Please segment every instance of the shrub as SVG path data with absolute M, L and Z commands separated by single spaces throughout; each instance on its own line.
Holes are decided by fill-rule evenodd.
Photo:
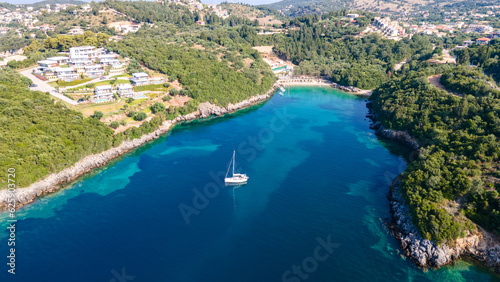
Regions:
M 94 113 L 91 117 L 93 118 L 100 119 L 103 117 L 103 113 L 100 111 L 94 111 Z
M 121 124 L 117 121 L 114 121 L 110 123 L 109 126 L 114 129 L 118 128 L 120 125 Z
M 159 112 L 165 111 L 165 105 L 159 102 L 157 102 L 150 107 L 151 111 L 155 114 Z
M 141 121 L 147 118 L 147 117 L 146 113 L 142 112 L 138 112 L 134 117 L 134 120 L 139 121 Z

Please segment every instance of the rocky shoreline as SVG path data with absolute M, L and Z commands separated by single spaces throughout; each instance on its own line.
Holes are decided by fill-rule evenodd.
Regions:
M 101 167 L 107 164 L 112 160 L 146 143 L 159 137 L 170 130 L 171 126 L 180 122 L 190 121 L 195 119 L 208 117 L 212 115 L 221 116 L 262 102 L 270 98 L 278 86 L 275 84 L 266 94 L 253 96 L 241 102 L 234 104 L 230 104 L 226 107 L 222 107 L 205 102 L 200 104 L 198 110 L 187 115 L 178 117 L 173 120 L 165 121 L 158 129 L 151 133 L 144 135 L 137 139 L 122 142 L 118 147 L 109 149 L 103 152 L 96 154 L 87 156 L 80 160 L 72 166 L 57 173 L 51 174 L 25 188 L 17 188 L 15 192 L 16 202 L 16 209 L 32 202 L 37 198 L 41 196 L 55 191 L 61 188 L 66 184 L 71 182 L 95 168 Z M 7 210 L 9 195 L 7 190 L 4 189 L 0 191 L 0 210 Z
M 442 266 L 455 263 L 454 261 L 463 257 L 469 257 L 481 262 L 485 263 L 486 266 L 495 268 L 495 272 L 500 273 L 500 244 L 498 238 L 479 227 L 479 231 L 474 233 L 468 232 L 465 238 L 458 238 L 453 246 L 449 246 L 445 244 L 439 245 L 432 241 L 422 238 L 416 226 L 412 223 L 409 209 L 400 193 L 400 181 L 398 175 L 390 187 L 388 196 L 390 211 L 392 216 L 389 227 L 393 236 L 399 241 L 400 247 L 404 255 L 408 257 L 415 265 L 424 269 L 431 268 L 438 268 Z M 417 140 L 404 131 L 398 131 L 387 129 L 378 121 L 376 121 L 376 115 L 371 112 L 368 116 L 374 123 L 369 127 L 375 130 L 376 135 L 396 141 L 410 149 L 415 150 L 420 149 Z M 366 105 L 370 108 L 370 104 Z
M 469 234 L 464 238 L 457 239 L 455 245 L 451 247 L 444 244 L 440 246 L 432 241 L 424 239 L 420 236 L 416 226 L 412 224 L 408 207 L 405 205 L 399 189 L 400 185 L 399 179 L 397 177 L 391 186 L 388 197 L 390 204 L 390 211 L 392 215 L 392 219 L 389 225 L 392 233 L 399 242 L 402 250 L 405 255 L 410 258 L 413 263 L 422 268 L 437 268 L 451 263 L 463 256 L 467 255 L 471 256 L 479 253 L 482 234 Z
M 341 90 L 345 92 L 349 92 L 351 93 L 363 95 L 370 96 L 372 92 L 372 90 L 365 90 L 352 86 L 345 86 L 332 82 L 331 85 L 331 87 Z

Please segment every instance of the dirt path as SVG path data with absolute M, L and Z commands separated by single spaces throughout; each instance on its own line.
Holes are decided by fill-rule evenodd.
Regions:
M 427 78 L 428 82 L 432 84 L 437 88 L 440 90 L 444 90 L 445 91 L 451 95 L 458 97 L 463 97 L 462 95 L 454 93 L 449 91 L 442 85 L 440 81 L 442 74 L 438 74 L 440 75 L 434 75 L 430 76 Z

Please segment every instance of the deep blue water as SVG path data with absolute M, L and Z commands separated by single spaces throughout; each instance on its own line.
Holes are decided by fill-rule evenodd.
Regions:
M 16 276 L 7 273 L 7 232 L 0 233 L 0 253 L 3 258 L 0 281 L 306 281 L 492 281 L 497 278 L 487 270 L 465 262 L 435 271 L 422 272 L 400 254 L 397 243 L 390 235 L 385 224 L 390 216 L 386 197 L 391 180 L 405 168 L 405 149 L 378 139 L 369 128 L 364 100 L 329 88 L 296 87 L 284 96 L 276 95 L 267 103 L 224 118 L 178 126 L 168 135 L 148 144 L 81 179 L 68 188 L 41 199 L 17 212 L 16 255 Z M 251 177 L 248 184 L 238 188 L 219 186 L 235 147 L 240 168 Z M 3 213 L 1 229 L 5 231 L 6 217 Z

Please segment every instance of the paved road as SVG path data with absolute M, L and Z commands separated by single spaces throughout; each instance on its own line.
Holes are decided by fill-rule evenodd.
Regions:
M 32 68 L 20 72 L 23 76 L 27 77 L 33 81 L 33 83 L 37 85 L 37 87 L 33 87 L 29 88 L 32 90 L 36 90 L 44 92 L 48 92 L 51 95 L 62 100 L 63 101 L 72 105 L 76 105 L 79 104 L 75 101 L 59 93 L 56 93 L 55 88 L 51 86 L 45 81 L 43 81 L 33 75 L 32 72 L 34 68 Z

